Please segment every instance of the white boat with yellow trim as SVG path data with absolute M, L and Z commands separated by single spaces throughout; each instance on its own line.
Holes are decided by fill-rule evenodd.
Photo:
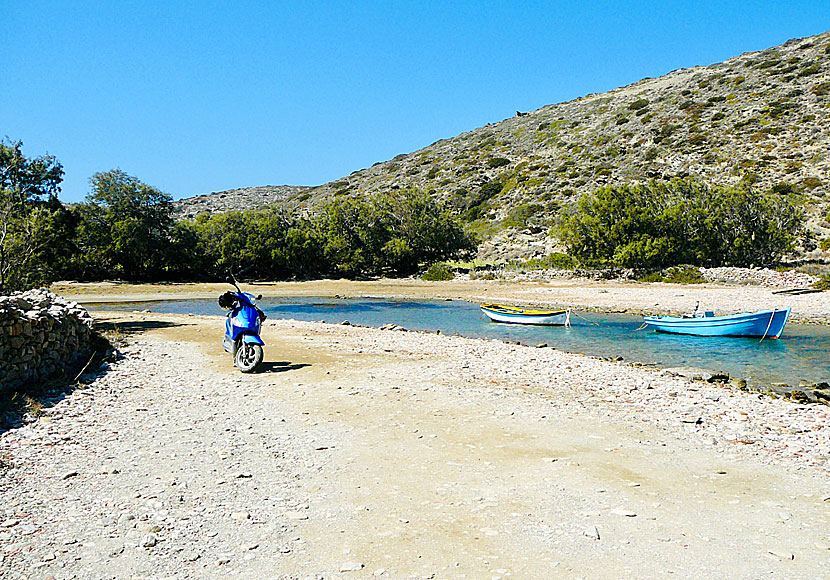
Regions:
M 499 304 L 489 303 L 480 305 L 482 312 L 491 320 L 496 322 L 518 324 L 570 326 L 570 310 L 542 310 L 530 309 L 507 306 Z

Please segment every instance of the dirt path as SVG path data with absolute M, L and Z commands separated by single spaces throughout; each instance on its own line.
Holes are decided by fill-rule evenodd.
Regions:
M 88 386 L 55 403 L 38 422 L 0 436 L 0 453 L 11 466 L 0 479 L 4 517 L 0 524 L 1 572 L 11 578 L 644 578 L 649 577 L 822 578 L 830 571 L 830 508 L 827 417 L 818 409 L 804 409 L 782 424 L 796 406 L 666 377 L 658 373 L 551 351 L 460 338 L 271 320 L 262 333 L 267 344 L 265 371 L 248 377 L 237 373 L 218 344 L 220 318 L 109 314 L 130 332 L 125 358 Z M 687 422 L 690 406 L 703 420 Z

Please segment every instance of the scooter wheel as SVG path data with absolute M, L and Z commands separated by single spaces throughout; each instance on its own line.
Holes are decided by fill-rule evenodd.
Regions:
M 256 370 L 263 360 L 264 354 L 262 346 L 257 344 L 252 344 L 243 342 L 237 351 L 235 360 L 237 368 L 244 373 L 250 373 Z

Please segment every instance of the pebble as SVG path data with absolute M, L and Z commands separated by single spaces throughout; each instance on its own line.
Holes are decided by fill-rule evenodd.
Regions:
M 361 570 L 364 568 L 364 564 L 359 562 L 344 562 L 340 567 L 339 571 L 342 573 L 345 572 L 352 572 Z
M 590 526 L 584 530 L 583 535 L 596 540 L 600 540 L 600 535 L 597 526 Z
M 157 539 L 153 534 L 148 534 L 142 538 L 141 542 L 141 546 L 146 547 L 154 547 L 157 543 Z

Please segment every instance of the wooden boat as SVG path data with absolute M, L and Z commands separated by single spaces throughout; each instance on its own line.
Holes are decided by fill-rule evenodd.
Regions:
M 723 316 L 716 316 L 711 312 L 706 312 L 690 316 L 678 317 L 656 316 L 644 316 L 644 324 L 658 332 L 703 336 L 734 336 L 757 337 L 776 339 L 780 337 L 790 314 L 791 308 L 780 310 L 772 310 Z
M 498 304 L 482 304 L 480 307 L 483 313 L 493 321 L 497 322 L 519 324 L 546 325 L 559 325 L 570 326 L 570 310 L 540 310 L 528 309 L 506 306 Z

